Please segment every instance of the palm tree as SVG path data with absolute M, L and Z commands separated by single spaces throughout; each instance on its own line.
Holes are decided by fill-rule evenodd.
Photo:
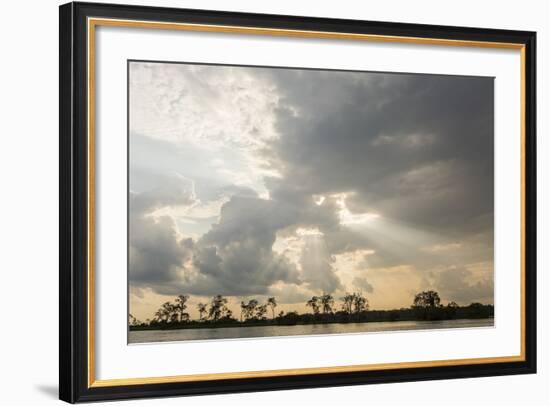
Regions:
M 277 307 L 277 303 L 275 297 L 269 297 L 267 300 L 267 305 L 271 308 L 272 312 L 272 319 L 276 318 L 275 317 L 275 308 Z
M 199 313 L 199 320 L 203 321 L 203 316 L 207 311 L 207 304 L 201 303 L 200 302 L 197 306 Z

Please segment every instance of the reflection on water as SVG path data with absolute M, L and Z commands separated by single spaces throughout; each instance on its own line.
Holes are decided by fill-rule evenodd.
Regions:
M 429 321 L 412 321 L 380 322 L 335 324 L 320 324 L 285 326 L 265 326 L 198 329 L 129 331 L 129 344 L 142 343 L 193 340 L 224 339 L 305 335 L 317 335 L 389 331 L 410 330 L 479 327 L 489 327 L 494 325 L 494 319 L 472 319 Z

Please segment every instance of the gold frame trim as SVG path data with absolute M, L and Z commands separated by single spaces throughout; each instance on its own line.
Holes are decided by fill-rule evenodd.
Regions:
M 88 63 L 87 61 L 88 99 L 88 269 L 88 388 L 94 388 L 133 385 L 189 382 L 266 377 L 273 377 L 385 370 L 401 368 L 416 368 L 516 362 L 526 361 L 525 288 L 525 134 L 526 129 L 525 116 L 525 80 L 526 48 L 524 44 L 499 42 L 476 41 L 348 33 L 234 26 L 159 22 L 101 18 L 88 18 L 87 25 Z M 521 171 L 521 244 L 520 295 L 520 333 L 521 347 L 519 355 L 510 356 L 424 361 L 306 368 L 182 375 L 170 376 L 95 380 L 95 337 L 94 333 L 95 319 L 94 315 L 95 297 L 94 259 L 95 225 L 95 137 L 95 29 L 98 26 L 124 27 L 203 32 L 209 32 L 290 37 L 347 40 L 444 46 L 455 46 L 520 50 L 520 72 L 521 99 L 520 103 Z

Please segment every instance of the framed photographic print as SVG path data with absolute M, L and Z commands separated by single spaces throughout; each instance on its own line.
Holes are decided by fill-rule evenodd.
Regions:
M 60 398 L 69 402 L 300 388 L 528 373 L 536 372 L 536 274 L 535 33 L 531 32 L 69 2 L 60 11 Z

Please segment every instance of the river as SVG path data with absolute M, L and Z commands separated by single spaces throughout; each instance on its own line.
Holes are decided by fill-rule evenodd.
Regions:
M 458 328 L 489 327 L 494 326 L 494 319 L 468 319 L 433 321 L 407 321 L 385 322 L 352 323 L 340 324 L 336 323 L 330 324 L 317 324 L 286 326 L 264 326 L 242 327 L 209 328 L 195 329 L 159 330 L 129 331 L 128 344 L 195 340 L 226 339 L 283 336 L 297 336 L 356 333 L 413 330 L 422 330 Z

